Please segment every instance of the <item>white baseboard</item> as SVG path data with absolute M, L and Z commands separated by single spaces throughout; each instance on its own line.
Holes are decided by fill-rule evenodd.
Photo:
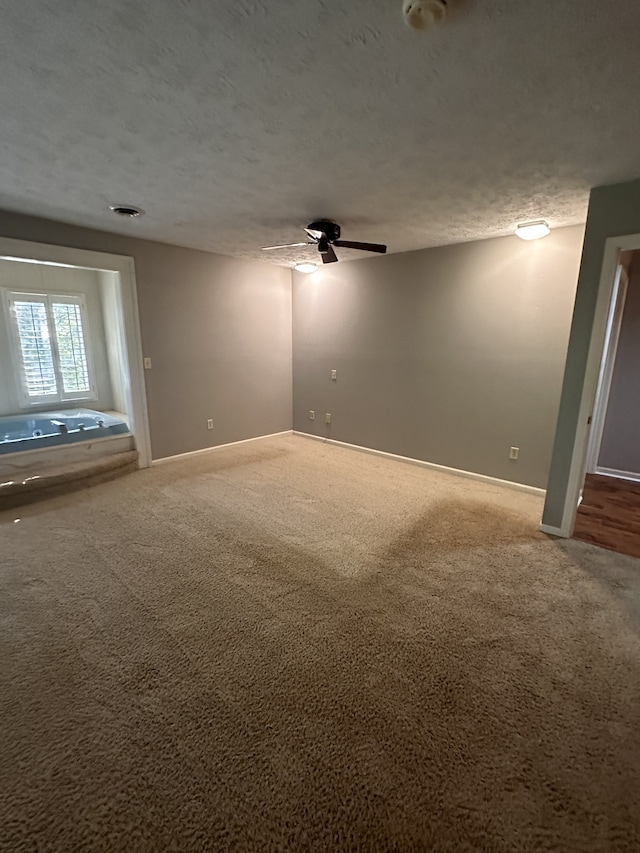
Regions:
M 640 482 L 640 474 L 633 472 L 607 468 L 599 466 L 596 466 L 594 473 L 598 475 L 608 476 L 614 478 L 623 479 L 635 482 Z
M 277 433 L 259 436 L 230 443 L 203 448 L 197 450 L 171 456 L 159 458 L 152 461 L 152 465 L 162 464 L 167 462 L 224 449 L 262 440 L 279 436 L 292 435 L 292 429 Z
M 504 480 L 486 475 L 445 466 L 418 459 L 402 456 L 370 448 L 310 434 L 294 430 L 293 434 L 346 448 L 427 468 L 483 482 L 488 484 L 501 486 L 537 495 L 543 498 L 546 494 L 546 490 L 536 487 Z

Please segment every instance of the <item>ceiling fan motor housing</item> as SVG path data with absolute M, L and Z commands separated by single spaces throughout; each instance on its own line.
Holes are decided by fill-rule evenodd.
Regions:
M 446 17 L 447 5 L 446 0 L 404 0 L 403 5 L 403 14 L 408 25 L 416 29 L 424 30 L 429 29 L 434 25 L 443 21 Z
M 330 220 L 320 220 L 311 223 L 307 226 L 308 230 L 321 232 L 327 239 L 330 242 L 340 239 L 341 230 L 338 224 Z

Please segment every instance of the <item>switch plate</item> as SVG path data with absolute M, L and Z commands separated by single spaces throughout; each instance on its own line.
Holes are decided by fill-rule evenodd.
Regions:
M 310 420 L 314 420 L 315 418 L 315 412 L 314 410 L 310 410 L 309 413 L 309 418 Z
M 214 423 L 213 419 L 208 419 L 207 422 L 207 428 L 208 430 L 212 430 L 213 428 L 213 423 Z
M 331 415 L 330 413 L 326 413 L 325 416 L 325 422 L 326 424 L 330 424 L 331 422 Z
M 336 369 L 332 369 L 331 372 L 331 379 L 335 381 L 336 379 L 337 381 L 337 371 Z
M 517 460 L 519 456 L 519 448 L 517 447 L 512 446 L 510 449 L 509 456 L 510 460 Z
M 152 368 L 152 363 L 151 358 L 147 357 L 146 356 L 143 360 L 143 365 L 145 370 L 148 370 Z

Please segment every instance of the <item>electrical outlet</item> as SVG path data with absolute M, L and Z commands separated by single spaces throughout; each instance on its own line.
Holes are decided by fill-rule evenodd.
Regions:
M 152 368 L 152 363 L 151 358 L 147 357 L 145 357 L 143 361 L 143 365 L 145 370 L 148 370 Z
M 519 456 L 519 448 L 517 447 L 512 446 L 510 449 L 509 456 L 510 460 L 517 460 Z
M 326 424 L 330 424 L 331 422 L 331 415 L 330 413 L 326 413 L 325 416 L 325 422 Z
M 335 381 L 336 379 L 337 381 L 337 371 L 336 369 L 332 369 L 331 372 L 331 379 Z
M 212 431 L 214 422 L 213 419 L 208 419 L 207 422 L 207 429 Z
M 315 412 L 314 410 L 310 410 L 309 413 L 309 419 L 313 421 L 315 418 Z

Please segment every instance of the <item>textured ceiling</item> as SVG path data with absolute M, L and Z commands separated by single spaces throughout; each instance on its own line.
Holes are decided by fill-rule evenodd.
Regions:
M 297 0 L 106 0 L 23 0 L 3 5 L 0 38 L 0 207 L 92 227 L 235 255 L 266 258 L 259 247 L 303 238 L 299 228 L 315 217 L 331 217 L 341 222 L 344 238 L 386 242 L 394 252 L 509 233 L 518 221 L 545 216 L 554 227 L 584 221 L 589 187 L 640 177 L 640 113 L 638 109 L 640 2 L 632 0 L 452 0 L 447 25 L 422 34 L 404 25 L 400 0 Z M 140 205 L 148 214 L 136 222 L 119 220 L 106 209 L 113 202 Z M 314 249 L 269 254 L 268 260 L 287 263 Z M 363 255 L 342 251 L 343 259 Z

